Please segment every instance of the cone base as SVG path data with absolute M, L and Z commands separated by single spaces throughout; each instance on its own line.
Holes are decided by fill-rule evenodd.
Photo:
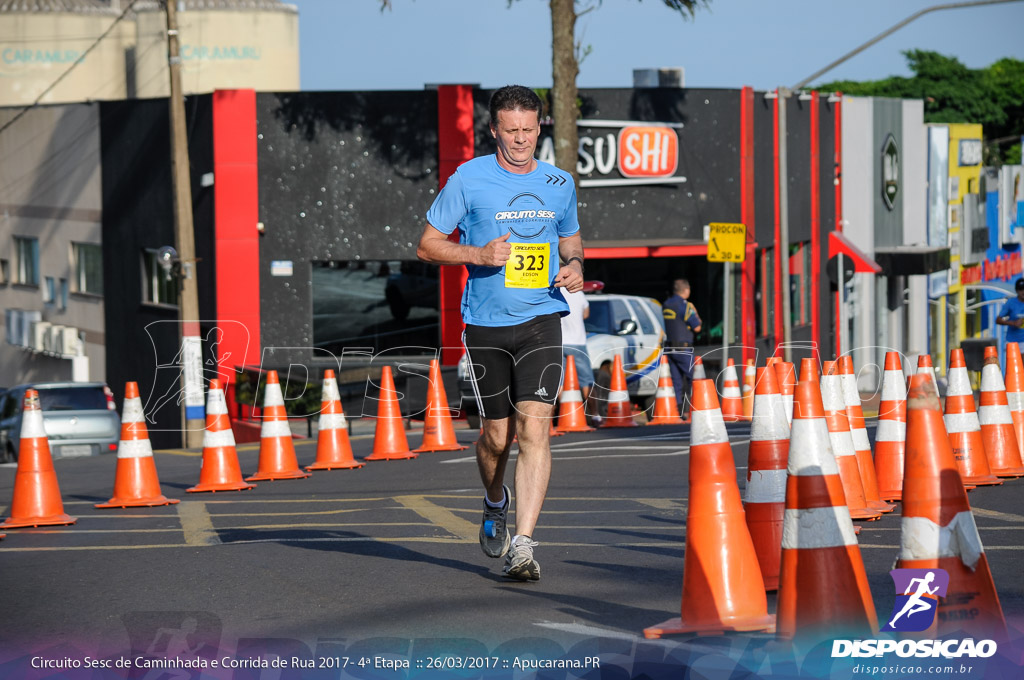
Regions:
M 867 508 L 849 509 L 851 519 L 866 521 L 876 521 L 881 519 L 881 512 Z
M 775 632 L 776 624 L 774 615 L 768 615 L 754 619 L 730 623 L 718 622 L 703 624 L 686 624 L 679 616 L 643 630 L 644 638 L 651 639 L 657 639 L 663 636 L 696 632 L 702 633 L 729 632 L 750 632 L 754 631 Z
M 125 499 L 111 498 L 107 503 L 95 504 L 94 507 L 103 509 L 110 508 L 145 507 L 150 507 L 172 505 L 181 502 L 177 499 L 169 499 L 163 496 L 156 497 L 137 499 Z
M 992 472 L 995 476 L 1002 478 L 1015 478 L 1024 476 L 1024 467 L 1016 467 L 1018 468 L 993 469 Z
M 877 501 L 869 501 L 867 506 L 871 509 L 877 510 L 883 514 L 895 511 L 896 506 L 893 504 L 887 503 L 882 500 Z
M 422 446 L 412 450 L 413 453 L 442 452 L 445 451 L 454 451 L 465 450 L 469 447 L 457 444 L 451 444 L 449 445 Z M 554 433 L 551 433 L 551 436 L 558 436 Z
M 304 468 L 308 471 L 325 470 L 356 469 L 366 466 L 364 464 L 353 460 L 351 461 L 338 461 L 316 462 Z
M 225 491 L 238 491 L 249 490 L 256 487 L 254 484 L 247 484 L 244 482 L 240 481 L 236 483 L 227 482 L 221 483 L 199 484 L 185 490 L 189 493 L 195 493 Z
M 587 432 L 591 432 L 596 431 L 596 428 L 586 426 L 578 427 L 568 427 L 564 428 L 564 429 L 560 427 L 556 429 L 559 435 L 571 433 Z
M 884 491 L 880 492 L 880 496 L 881 500 L 886 501 L 902 501 L 902 491 L 900 488 L 899 490 L 889 491 Z
M 405 452 L 387 452 L 375 453 L 370 456 L 363 459 L 365 461 L 404 460 L 417 458 L 419 454 L 411 451 Z
M 638 427 L 637 423 L 630 417 L 624 417 L 606 418 L 604 422 L 600 425 L 601 429 L 610 428 L 621 428 Z
M 245 478 L 245 481 L 272 481 L 290 479 L 302 479 L 310 477 L 311 475 L 300 470 L 287 471 L 272 473 L 260 473 L 258 471 L 255 475 Z
M 680 417 L 664 416 L 656 416 L 646 424 L 649 426 L 654 425 L 676 425 L 683 424 L 684 420 Z
M 12 517 L 0 524 L 0 528 L 20 528 L 46 526 L 61 525 L 70 525 L 77 522 L 77 518 L 64 514 L 41 517 L 32 517 L 16 519 Z
M 967 478 L 968 477 L 962 477 L 962 481 L 965 487 L 973 485 L 974 486 L 1001 485 L 1004 482 L 993 475 L 988 475 L 984 476 L 979 476 Z

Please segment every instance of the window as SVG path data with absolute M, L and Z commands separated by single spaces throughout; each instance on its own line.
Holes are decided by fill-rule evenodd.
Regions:
M 42 288 L 42 295 L 44 304 L 51 305 L 55 302 L 56 294 L 56 283 L 54 277 L 48 276 L 44 278 L 44 284 Z
M 87 293 L 99 295 L 103 295 L 102 260 L 102 250 L 100 244 L 72 243 L 72 269 L 73 273 L 72 290 L 77 293 Z
M 634 301 L 632 304 L 636 318 L 639 320 L 640 332 L 647 335 L 656 335 L 659 331 L 654 322 L 642 303 Z
M 793 325 L 804 325 L 810 323 L 811 304 L 810 295 L 810 246 L 809 241 L 790 246 L 790 287 L 791 321 Z
M 67 309 L 68 295 L 69 290 L 68 281 L 65 277 L 59 280 L 59 296 L 57 301 L 59 310 L 64 311 Z
M 15 283 L 35 286 L 39 286 L 39 261 L 38 238 L 14 237 L 15 243 L 16 262 Z
M 178 305 L 178 283 L 170 271 L 166 271 L 158 262 L 159 251 L 154 249 L 145 249 L 142 256 L 142 295 L 144 303 Z
M 773 321 L 774 317 L 774 281 L 775 277 L 774 264 L 774 248 L 767 248 L 759 252 L 760 256 L 757 262 L 755 288 L 755 318 L 756 328 L 755 332 L 757 337 L 763 337 L 774 333 Z
M 0 285 L 4 285 L 8 284 L 10 272 L 9 271 L 9 261 L 6 259 L 0 259 Z

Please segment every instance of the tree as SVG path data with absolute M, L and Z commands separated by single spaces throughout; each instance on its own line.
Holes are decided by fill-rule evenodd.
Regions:
M 550 93 L 551 113 L 554 123 L 553 134 L 556 166 L 571 173 L 578 184 L 576 168 L 578 157 L 578 134 L 576 122 L 579 117 L 578 92 L 576 82 L 583 53 L 582 46 L 575 40 L 575 25 L 578 18 L 600 6 L 602 0 L 591 0 L 585 3 L 578 0 L 550 0 L 552 35 L 552 88 Z M 680 14 L 685 19 L 693 17 L 697 8 L 709 6 L 710 0 L 662 0 L 664 5 Z M 515 0 L 508 0 L 510 5 Z
M 924 99 L 925 122 L 946 123 L 964 122 L 982 124 L 985 138 L 985 162 L 989 164 L 1020 163 L 1020 138 L 1024 131 L 1024 61 L 1006 57 L 983 69 L 969 69 L 955 58 L 924 50 L 908 50 L 903 53 L 914 76 L 910 77 L 895 76 L 875 81 L 835 81 L 814 87 L 820 91 L 838 91 L 852 95 Z

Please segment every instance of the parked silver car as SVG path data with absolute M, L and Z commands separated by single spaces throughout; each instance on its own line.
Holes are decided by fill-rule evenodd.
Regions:
M 88 383 L 57 382 L 29 384 L 13 387 L 0 394 L 0 462 L 15 462 L 18 458 L 24 396 L 27 389 L 36 389 L 39 393 L 44 427 L 53 457 L 74 457 L 116 452 L 120 436 L 120 421 L 111 390 L 106 384 L 98 382 Z

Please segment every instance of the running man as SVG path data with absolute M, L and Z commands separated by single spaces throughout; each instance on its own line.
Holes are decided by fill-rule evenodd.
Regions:
M 496 153 L 466 162 L 456 170 L 431 206 L 417 252 L 419 259 L 436 264 L 468 266 L 468 279 L 462 301 L 462 314 L 466 327 L 463 338 L 472 368 L 472 379 L 484 428 L 477 446 L 477 462 L 485 491 L 484 510 L 479 539 L 484 553 L 493 558 L 505 557 L 503 575 L 520 580 L 539 580 L 540 568 L 532 550 L 539 545 L 532 539 L 546 494 L 551 466 L 549 431 L 562 371 L 562 345 L 560 319 L 569 308 L 557 287 L 579 292 L 583 284 L 583 249 L 579 229 L 576 190 L 570 174 L 534 158 L 540 131 L 541 100 L 531 89 L 514 85 L 496 89 L 490 100 L 490 131 L 496 142 Z M 506 524 L 512 494 L 503 481 L 511 443 L 518 433 L 519 449 L 515 470 L 516 534 L 510 537 Z M 458 243 L 447 239 L 457 229 Z
M 926 594 L 933 595 L 939 590 L 939 586 L 930 589 L 928 586 L 935 578 L 935 572 L 929 571 L 925 577 L 912 579 L 910 581 L 904 595 L 910 594 L 916 583 L 918 584 L 916 592 L 909 598 L 902 609 L 893 618 L 888 624 L 889 628 L 895 628 L 895 622 L 905 615 L 909 618 L 917 613 L 929 610 L 931 605 L 923 601 L 922 597 Z

